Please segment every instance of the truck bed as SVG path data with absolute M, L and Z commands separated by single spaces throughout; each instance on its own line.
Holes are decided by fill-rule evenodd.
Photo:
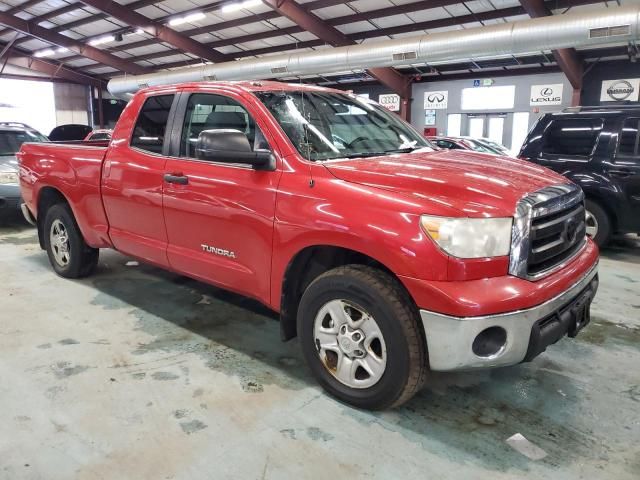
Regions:
M 24 201 L 34 217 L 38 219 L 39 202 L 45 201 L 48 195 L 61 195 L 65 197 L 72 209 L 79 226 L 88 244 L 95 247 L 105 247 L 110 246 L 107 233 L 108 225 L 100 194 L 100 189 L 103 161 L 109 145 L 108 141 L 98 142 L 72 141 L 74 142 L 25 143 L 17 155 L 20 163 L 20 179 Z

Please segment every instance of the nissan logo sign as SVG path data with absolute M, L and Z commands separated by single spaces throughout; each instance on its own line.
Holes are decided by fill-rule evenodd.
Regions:
M 439 103 L 444 101 L 444 95 L 440 93 L 436 93 L 434 94 L 430 94 L 427 98 L 428 102 L 435 103 Z
M 634 92 L 634 88 L 627 80 L 621 80 L 611 85 L 606 91 L 609 96 L 613 99 L 617 101 L 621 101 L 625 100 L 631 96 Z
M 540 90 L 540 94 L 545 97 L 549 97 L 549 96 L 553 95 L 553 89 L 548 87 Z

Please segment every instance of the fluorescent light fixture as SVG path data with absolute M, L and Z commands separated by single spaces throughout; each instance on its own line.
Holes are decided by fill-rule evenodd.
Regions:
M 203 19 L 206 17 L 206 14 L 202 12 L 196 12 L 190 14 L 183 17 L 177 17 L 170 20 L 168 24 L 171 26 L 181 25 L 182 24 L 191 22 Z
M 246 9 L 258 6 L 262 4 L 262 0 L 246 0 L 241 2 L 236 2 L 227 4 L 222 7 L 221 11 L 226 13 L 231 12 L 237 11 L 242 9 Z
M 94 46 L 100 45 L 102 44 L 111 42 L 115 40 L 115 37 L 112 35 L 108 35 L 106 36 L 101 37 L 88 41 L 89 45 Z
M 60 47 L 56 49 L 56 53 L 65 53 L 69 51 L 69 49 L 65 47 Z
M 55 54 L 55 51 L 52 49 L 46 49 L 44 50 L 38 51 L 34 53 L 34 57 L 36 57 L 38 58 L 50 56 Z
M 135 33 L 139 35 L 141 35 L 145 33 L 145 31 L 141 28 L 139 28 L 135 30 Z

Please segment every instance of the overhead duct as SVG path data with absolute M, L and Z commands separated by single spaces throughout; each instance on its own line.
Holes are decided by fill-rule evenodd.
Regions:
M 624 7 L 612 7 L 585 13 L 570 13 L 462 30 L 422 35 L 321 50 L 313 52 L 290 53 L 272 56 L 191 67 L 142 75 L 117 77 L 109 81 L 108 90 L 115 95 L 131 93 L 148 86 L 166 85 L 192 81 L 221 80 L 253 80 L 315 74 L 325 74 L 379 67 L 389 67 L 412 64 L 453 62 L 467 59 L 515 54 L 530 54 L 542 51 L 573 47 L 585 47 L 624 42 L 634 42 L 640 38 L 640 5 Z

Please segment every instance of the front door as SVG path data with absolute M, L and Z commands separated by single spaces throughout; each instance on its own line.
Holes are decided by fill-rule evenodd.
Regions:
M 241 98 L 230 94 L 219 94 L 183 92 L 176 119 L 173 136 L 176 140 L 164 169 L 168 179 L 164 185 L 164 215 L 168 237 L 167 257 L 172 268 L 181 272 L 261 300 L 269 300 L 270 272 L 277 184 L 281 173 L 279 168 L 274 171 L 260 171 L 244 165 L 195 159 L 194 150 L 199 133 L 204 130 L 221 129 L 239 130 L 246 134 L 253 148 L 269 149 L 268 130 L 261 122 L 256 123 L 251 107 L 243 104 Z
M 109 235 L 115 248 L 124 253 L 135 256 L 161 266 L 167 266 L 166 248 L 167 239 L 162 206 L 163 177 L 165 172 L 166 154 L 169 142 L 165 134 L 175 95 L 171 94 L 155 94 L 139 101 L 144 102 L 137 120 L 130 120 L 123 116 L 121 122 L 131 122 L 131 125 L 123 125 L 119 132 L 133 131 L 131 138 L 113 138 L 102 172 L 102 195 L 104 207 L 109 221 Z

